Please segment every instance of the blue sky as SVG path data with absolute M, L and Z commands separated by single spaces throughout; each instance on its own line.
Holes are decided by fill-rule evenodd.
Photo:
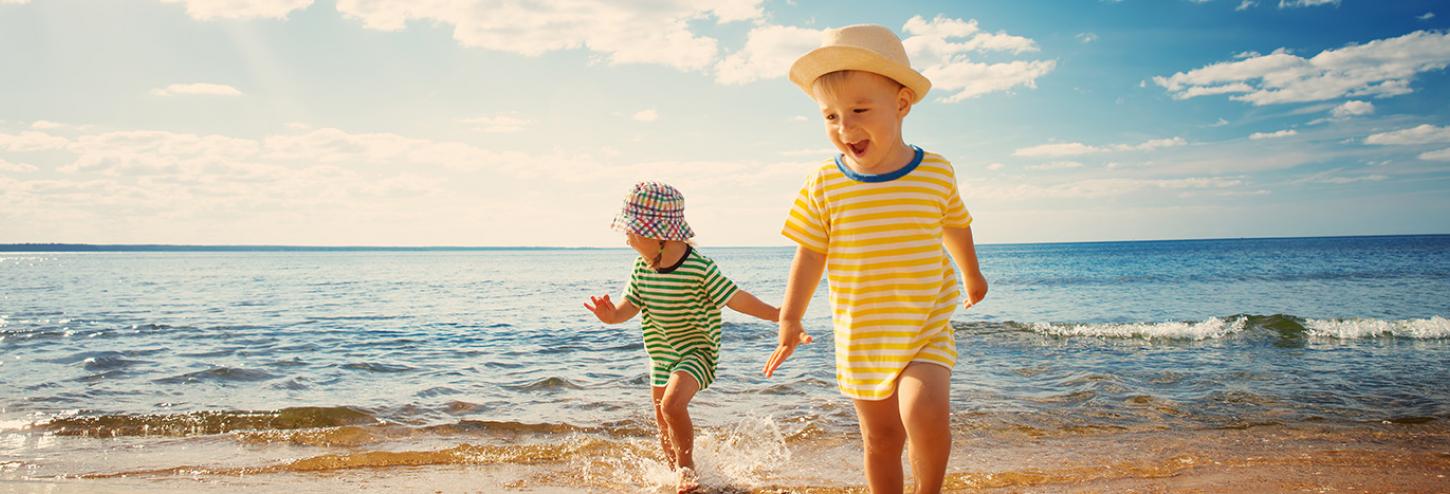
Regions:
M 743 0 L 616 2 L 415 2 L 400 0 L 135 0 L 123 2 L 0 0 L 0 242 L 364 245 L 623 245 L 607 224 L 631 182 L 664 179 L 686 193 L 689 218 L 703 245 L 787 245 L 778 227 L 807 172 L 832 154 L 812 102 L 782 77 L 791 59 L 818 43 L 820 29 L 859 23 L 882 23 L 906 39 L 913 62 L 936 86 L 906 122 L 905 138 L 954 161 L 979 243 L 1260 236 L 1450 233 L 1450 43 L 1447 3 L 1430 1 L 1204 0 L 1033 2 L 784 2 Z

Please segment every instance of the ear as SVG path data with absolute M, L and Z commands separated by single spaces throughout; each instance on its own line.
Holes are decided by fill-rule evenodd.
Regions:
M 898 91 L 897 98 L 898 114 L 898 118 L 903 118 L 909 114 L 915 99 L 915 93 L 909 88 L 903 85 Z

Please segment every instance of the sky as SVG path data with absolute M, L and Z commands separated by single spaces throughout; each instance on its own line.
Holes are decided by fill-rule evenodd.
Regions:
M 819 45 L 822 29 L 867 22 L 887 26 L 904 39 L 913 65 L 935 86 L 905 120 L 905 139 L 953 161 L 978 243 L 1046 242 L 1196 238 L 1450 233 L 1450 2 L 1407 0 L 1080 0 L 1071 2 L 656 0 L 639 1 L 193 0 L 0 0 L 0 242 L 442 246 L 623 246 L 623 235 L 608 228 L 631 184 L 644 180 L 668 181 L 686 196 L 687 216 L 702 246 L 789 246 L 779 229 L 806 175 L 834 155 L 815 103 L 783 77 L 794 58 Z

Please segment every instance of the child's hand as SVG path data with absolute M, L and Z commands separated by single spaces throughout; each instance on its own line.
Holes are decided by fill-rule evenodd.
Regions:
M 602 297 L 590 297 L 591 301 L 594 305 L 592 306 L 588 303 L 584 303 L 584 307 L 592 312 L 602 322 L 612 325 L 615 321 L 617 309 L 613 302 L 610 300 L 610 296 L 607 294 Z
M 773 352 L 764 367 L 763 372 L 768 379 L 773 373 L 794 351 L 798 345 L 811 343 L 814 339 L 805 332 L 799 320 L 779 321 L 779 341 L 777 349 Z
M 965 308 L 969 309 L 984 299 L 988 291 L 988 283 L 985 277 L 979 272 L 970 276 L 964 277 L 964 287 L 967 296 L 963 303 Z

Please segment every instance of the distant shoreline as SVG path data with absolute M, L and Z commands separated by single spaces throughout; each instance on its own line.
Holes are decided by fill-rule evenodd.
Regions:
M 73 243 L 14 243 L 0 245 L 0 252 L 482 252 L 505 251 L 574 251 L 619 250 L 626 247 L 505 246 L 306 246 L 284 245 L 196 245 L 174 244 L 95 244 Z M 1282 237 L 1234 237 L 1212 238 L 1080 241 L 1054 242 L 987 243 L 978 245 L 1003 246 L 1040 245 L 1074 245 L 1177 242 L 1263 241 L 1273 240 L 1401 238 L 1444 237 L 1450 234 L 1397 234 L 1393 235 L 1361 235 Z M 731 248 L 782 249 L 791 246 L 712 246 L 712 248 Z

